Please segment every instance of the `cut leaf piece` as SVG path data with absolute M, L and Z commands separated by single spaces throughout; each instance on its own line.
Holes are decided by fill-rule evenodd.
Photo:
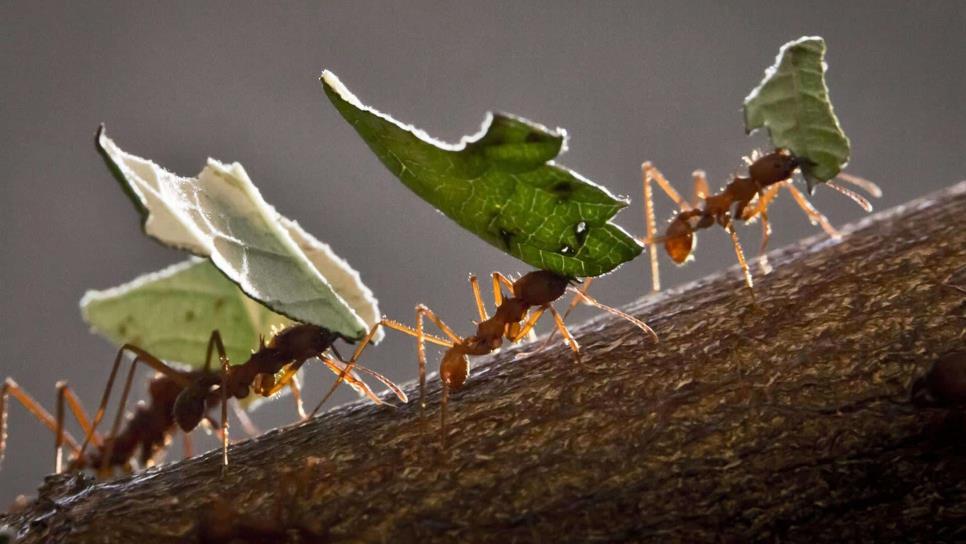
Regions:
M 290 325 L 291 321 L 248 297 L 207 259 L 193 258 L 157 272 L 144 275 L 120 286 L 101 291 L 89 290 L 80 301 L 81 314 L 93 331 L 107 338 L 118 346 L 129 342 L 162 359 L 183 363 L 196 368 L 203 367 L 208 341 L 213 330 L 219 330 L 231 363 L 239 364 L 247 360 L 252 350 L 258 348 L 260 335 L 269 336 L 272 330 Z
M 331 72 L 325 71 L 321 77 L 324 91 L 340 113 L 353 127 L 386 167 L 415 193 L 462 226 L 496 247 L 533 266 L 569 277 L 590 277 L 602 275 L 640 254 L 643 247 L 622 229 L 608 221 L 629 202 L 613 196 L 604 188 L 551 161 L 565 149 L 565 133 L 507 115 L 488 114 L 479 133 L 464 138 L 456 145 L 439 142 L 418 129 L 400 122 L 363 104 Z
M 826 47 L 821 37 L 803 37 L 782 46 L 774 65 L 767 69 L 763 80 L 744 100 L 746 131 L 750 133 L 760 127 L 767 127 L 773 146 L 788 149 L 797 157 L 804 160 L 801 169 L 811 191 L 817 183 L 825 182 L 835 177 L 847 164 L 850 153 L 850 143 L 840 126 L 829 99 L 825 78 L 826 65 L 824 58 Z
M 106 135 L 102 126 L 97 135 L 97 147 L 111 170 L 142 213 L 144 232 L 161 242 L 211 259 L 215 266 L 249 296 L 279 313 L 301 322 L 325 327 L 351 340 L 361 339 L 380 316 L 376 301 L 355 270 L 333 253 L 329 247 L 304 231 L 294 222 L 280 216 L 262 197 L 240 164 L 224 164 L 211 158 L 197 178 L 181 178 L 151 162 L 123 151 Z M 375 340 L 383 337 L 381 329 Z

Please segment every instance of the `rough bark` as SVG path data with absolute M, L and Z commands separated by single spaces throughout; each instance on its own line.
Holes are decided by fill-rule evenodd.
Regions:
M 938 358 L 963 350 L 966 297 L 966 187 L 965 183 L 848 226 L 841 241 L 819 236 L 771 254 L 772 274 L 758 277 L 755 306 L 734 269 L 674 290 L 637 300 L 627 310 L 649 322 L 661 338 L 656 346 L 629 324 L 606 315 L 575 329 L 586 356 L 577 366 L 563 346 L 517 358 L 520 347 L 478 360 L 466 388 L 453 396 L 447 451 L 438 450 L 437 382 L 430 388 L 430 417 L 421 421 L 416 402 L 395 411 L 361 403 L 345 406 L 307 423 L 232 445 L 230 469 L 223 475 L 217 451 L 104 485 L 79 477 L 52 477 L 31 509 L 6 520 L 29 542 L 195 542 L 203 531 L 229 527 L 270 536 L 272 524 L 293 539 L 344 541 L 752 541 L 962 541 L 966 536 L 966 426 L 960 408 L 918 406 L 910 401 L 910 387 Z

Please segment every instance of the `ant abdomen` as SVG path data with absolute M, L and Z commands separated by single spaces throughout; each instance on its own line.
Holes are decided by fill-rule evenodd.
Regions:
M 566 291 L 570 278 L 544 270 L 536 270 L 524 275 L 513 284 L 513 289 L 515 297 L 520 299 L 525 304 L 532 306 L 544 306 L 560 298 Z

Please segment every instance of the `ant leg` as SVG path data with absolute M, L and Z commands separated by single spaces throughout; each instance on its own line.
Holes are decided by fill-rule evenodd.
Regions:
M 564 321 L 565 321 L 576 307 L 578 302 L 582 300 L 578 293 L 585 295 L 593 281 L 595 278 L 590 277 L 585 279 L 579 291 L 575 293 L 562 317 Z M 540 349 L 546 349 L 550 345 L 552 340 L 557 332 L 557 328 L 553 328 L 550 332 Z
M 213 351 L 216 347 L 220 357 L 225 358 L 226 356 L 226 352 L 219 330 L 215 329 L 210 335 L 206 350 L 205 364 L 202 370 L 207 373 L 211 371 L 211 359 Z
M 56 455 L 55 472 L 60 474 L 62 465 L 62 448 L 64 437 L 64 431 L 63 427 L 64 419 L 64 408 L 65 402 L 86 435 L 93 435 L 94 444 L 101 445 L 101 436 L 95 432 L 90 423 L 86 412 L 76 395 L 73 392 L 66 381 L 60 381 L 56 383 L 57 395 L 57 402 L 56 406 L 57 420 L 57 426 L 55 442 Z
M 660 279 L 658 259 L 658 249 L 654 241 L 656 237 L 656 224 L 651 183 L 656 182 L 681 211 L 692 208 L 680 195 L 658 169 L 654 167 L 650 161 L 642 163 L 642 181 L 645 219 L 646 235 L 645 243 L 649 246 L 649 254 L 651 266 L 652 282 L 652 292 L 660 291 Z
M 769 274 L 772 270 L 767 257 L 766 248 L 772 232 L 771 225 L 766 211 L 760 212 L 762 231 L 762 238 L 759 250 L 759 254 L 758 258 L 760 271 L 764 275 Z
M 136 368 L 136 364 L 140 357 L 140 355 L 134 359 L 127 375 L 122 393 L 121 400 L 110 432 L 105 442 L 105 449 L 101 464 L 98 468 L 99 473 L 106 476 L 109 475 L 109 469 L 114 447 L 115 438 L 119 432 L 121 423 L 125 414 L 124 408 L 126 404 L 134 378 Z M 85 445 L 88 443 L 85 438 Z
M 0 390 L 0 463 L 4 459 L 7 434 L 7 412 L 8 398 L 11 396 L 20 402 L 28 411 L 57 436 L 63 436 L 69 446 L 73 451 L 75 455 L 79 452 L 79 446 L 75 439 L 68 433 L 63 431 L 63 418 L 57 419 L 48 412 L 30 395 L 11 378 L 7 378 Z M 60 449 L 58 445 L 57 457 L 60 457 Z
M 291 390 L 293 398 L 294 398 L 298 415 L 304 421 L 307 417 L 304 407 L 301 394 L 301 390 L 297 374 L 294 372 L 289 382 L 289 386 Z
M 125 353 L 130 352 L 136 356 L 131 363 L 132 371 L 139 361 L 146 364 L 155 370 L 171 378 L 183 387 L 187 387 L 190 383 L 184 376 L 144 350 L 130 344 L 125 344 L 117 352 L 101 401 L 91 425 L 91 431 L 97 428 L 104 416 L 117 373 Z M 93 437 L 93 433 L 91 432 L 86 435 L 78 456 L 82 456 Z M 124 412 L 122 403 L 119 413 Z
M 737 235 L 732 223 L 729 222 L 725 227 L 731 238 L 738 261 L 744 275 L 746 284 L 751 294 L 753 302 L 757 300 L 754 293 L 752 276 Z
M 381 374 L 361 365 L 356 364 L 351 372 L 344 375 L 344 382 L 361 394 L 367 397 L 377 404 L 384 404 L 384 402 L 357 374 L 357 372 L 363 372 L 371 376 L 385 385 L 403 402 L 408 402 L 408 397 L 396 384 Z M 334 373 L 341 376 L 347 365 L 347 363 L 335 360 L 325 357 L 320 357 L 320 360 Z
M 260 435 L 261 432 L 251 419 L 245 410 L 241 407 L 239 403 L 235 402 L 236 403 L 231 403 L 234 414 L 241 424 L 242 428 L 249 437 L 254 437 Z
M 741 219 L 745 221 L 749 221 L 759 216 L 761 217 L 762 235 L 758 256 L 759 264 L 763 274 L 767 274 L 772 270 L 768 263 L 766 253 L 766 248 L 770 238 L 772 230 L 767 213 L 768 208 L 777 196 L 782 184 L 781 183 L 770 186 L 764 193 L 759 194 L 755 208 L 746 209 L 742 215 Z
M 500 272 L 494 272 L 491 273 L 493 284 L 493 293 L 495 304 L 498 308 L 503 303 L 503 297 L 502 286 L 505 286 L 509 291 L 512 297 L 514 293 L 514 282 Z
M 183 458 L 187 459 L 193 456 L 193 447 L 190 435 L 190 432 L 183 432 Z
M 693 208 L 698 206 L 707 196 L 711 194 L 705 171 L 701 170 L 696 170 L 692 173 L 693 183 L 693 197 L 691 207 Z
M 426 407 L 425 385 L 426 375 L 426 359 L 424 343 L 425 337 L 423 323 L 424 317 L 432 321 L 455 345 L 463 340 L 434 313 L 434 312 L 424 305 L 421 304 L 416 306 L 417 320 L 417 350 L 419 370 L 420 396 L 420 404 L 421 416 L 424 416 Z M 506 280 L 506 277 L 498 272 L 494 272 L 492 277 L 495 284 L 499 281 Z M 494 292 L 494 297 L 499 290 L 498 287 Z
M 582 298 L 585 302 L 611 314 L 626 320 L 640 329 L 651 337 L 656 344 L 659 340 L 658 337 L 651 327 L 644 322 L 622 311 L 602 303 L 598 301 L 594 298 L 579 290 L 574 290 L 575 294 L 575 298 L 578 297 Z
M 482 298 L 477 277 L 471 273 L 468 278 L 472 288 L 474 298 L 478 311 L 481 322 L 490 319 L 485 308 Z
M 221 431 L 222 453 L 222 464 L 223 470 L 228 466 L 229 424 L 227 413 L 227 404 L 229 401 L 227 389 L 227 383 L 229 372 L 229 365 L 227 357 L 221 356 L 222 376 L 220 389 L 221 401 L 221 420 L 220 427 Z
M 442 389 L 440 419 L 441 428 L 440 443 L 441 450 L 446 451 L 447 423 L 447 412 L 449 392 L 449 386 L 443 381 Z
M 873 212 L 873 206 L 866 198 L 853 191 L 835 183 L 830 179 L 826 184 L 826 185 L 851 199 L 868 213 Z
M 576 363 L 580 363 L 580 350 L 579 345 L 570 333 L 563 321 L 560 315 L 553 306 L 547 306 L 553 316 L 557 327 L 573 352 L 575 361 Z
M 356 348 L 350 360 L 339 373 L 337 379 L 326 394 L 311 412 L 308 416 L 308 418 L 314 417 L 322 407 L 334 393 L 338 386 L 349 376 L 356 361 L 366 347 L 371 343 L 372 339 L 380 326 L 385 325 L 395 329 L 395 327 L 385 322 L 388 320 L 384 319 L 372 326 L 366 336 L 360 342 Z
M 532 331 L 538 321 L 542 316 L 546 309 L 546 305 L 539 308 L 530 314 L 527 320 L 519 330 L 509 338 L 511 342 L 518 342 Z
M 840 237 L 839 232 L 834 228 L 826 217 L 814 207 L 800 191 L 790 184 L 783 184 L 792 195 L 798 205 L 808 217 L 813 224 L 819 224 L 828 235 L 834 238 Z
M 339 371 L 339 378 L 322 400 L 309 415 L 308 417 L 314 416 L 322 406 L 334 392 L 336 388 L 346 376 L 350 375 L 350 373 L 362 351 L 370 342 L 376 331 L 379 326 L 384 326 L 424 340 L 445 347 L 449 348 L 453 347 L 453 342 L 436 336 L 422 333 L 420 329 L 416 329 L 390 319 L 384 318 L 373 326 L 368 334 L 360 343 L 352 357 L 345 367 Z M 422 377 L 422 383 L 425 384 L 425 375 L 423 372 Z M 330 366 L 330 369 L 335 367 Z
M 862 189 L 875 198 L 879 198 L 882 196 L 882 192 L 878 185 L 869 180 L 840 171 L 836 178 L 842 181 L 849 183 Z

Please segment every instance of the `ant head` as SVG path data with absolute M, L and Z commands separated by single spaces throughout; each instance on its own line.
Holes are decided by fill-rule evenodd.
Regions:
M 450 350 L 444 356 L 440 365 L 440 377 L 447 387 L 453 390 L 457 390 L 461 388 L 465 382 L 469 374 L 469 365 L 468 360 L 465 354 L 456 350 Z
M 789 179 L 798 167 L 802 164 L 800 160 L 785 149 L 780 148 L 775 151 L 759 158 L 752 163 L 748 168 L 749 176 L 757 182 L 763 187 L 782 181 Z
M 515 282 L 513 290 L 515 296 L 531 306 L 540 306 L 551 303 L 561 297 L 565 292 L 571 278 L 543 270 L 538 270 L 526 274 Z

